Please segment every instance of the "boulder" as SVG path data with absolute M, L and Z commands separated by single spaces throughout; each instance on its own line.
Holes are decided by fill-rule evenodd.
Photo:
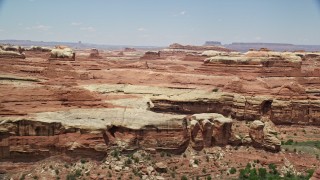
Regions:
M 122 169 L 123 168 L 119 166 L 115 166 L 114 169 L 116 172 L 120 172 Z
M 158 172 L 162 173 L 166 173 L 167 171 L 167 164 L 166 166 L 163 162 L 159 162 L 155 164 L 155 170 Z
M 264 123 L 258 120 L 256 120 L 252 122 L 250 128 L 256 130 L 262 130 L 264 127 L 265 126 Z
M 151 166 L 149 166 L 145 169 L 147 170 L 147 174 L 149 175 L 153 174 L 151 173 L 154 172 L 154 168 Z

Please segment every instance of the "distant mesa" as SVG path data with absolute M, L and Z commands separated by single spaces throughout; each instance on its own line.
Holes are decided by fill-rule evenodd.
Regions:
M 205 46 L 221 46 L 222 45 L 221 42 L 217 41 L 206 41 L 204 45 Z
M 232 51 L 224 47 L 220 46 L 203 46 L 187 45 L 183 45 L 176 43 L 174 43 L 169 46 L 169 49 L 179 49 L 184 50 L 201 51 L 210 50 L 221 51 L 230 52 Z
M 124 50 L 124 52 L 135 52 L 136 50 L 137 49 L 133 48 L 126 47 Z
M 273 51 L 307 51 L 311 52 L 320 51 L 320 45 L 297 45 L 285 43 L 251 43 L 239 42 L 235 42 L 231 44 L 225 44 L 224 47 L 238 51 L 243 52 L 250 51 L 248 50 L 255 49 L 266 48 Z
M 227 53 L 233 51 L 222 46 L 204 46 L 186 45 L 182 45 L 178 43 L 174 43 L 168 46 L 168 48 L 160 50 L 161 51 L 147 51 L 141 59 L 148 60 L 146 59 L 153 60 L 164 58 L 168 58 L 174 56 L 174 57 L 182 60 L 191 61 L 203 61 L 206 57 L 201 56 L 202 53 L 206 51 L 223 52 Z

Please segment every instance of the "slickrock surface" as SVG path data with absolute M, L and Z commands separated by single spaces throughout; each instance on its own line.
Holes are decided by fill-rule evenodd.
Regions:
M 319 168 L 320 137 L 320 52 L 294 52 L 250 51 L 246 53 L 235 52 L 219 46 L 185 46 L 173 43 L 169 48 L 158 51 L 147 51 L 128 49 L 121 51 L 93 50 L 68 50 L 67 54 L 59 51 L 62 47 L 57 47 L 54 54 L 50 54 L 50 48 L 42 47 L 23 48 L 26 58 L 21 60 L 15 56 L 0 56 L 0 178 L 13 179 L 43 177 L 47 179 L 64 178 L 73 175 L 78 178 L 93 179 L 139 178 L 146 179 L 179 179 L 184 175 L 190 178 L 210 176 L 214 179 L 226 179 L 238 177 L 240 170 L 249 163 L 262 168 L 268 168 L 268 164 L 276 164 L 281 175 L 291 172 L 295 175 L 305 175 L 308 170 Z M 237 169 L 236 173 L 231 173 L 232 166 Z M 18 54 L 22 52 L 11 51 Z

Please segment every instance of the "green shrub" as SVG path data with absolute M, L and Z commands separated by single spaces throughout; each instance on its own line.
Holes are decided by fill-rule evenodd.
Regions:
M 204 167 L 202 170 L 203 173 L 206 173 L 206 169 Z
M 125 161 L 125 165 L 128 166 L 132 164 L 132 160 L 129 158 Z
M 293 145 L 294 141 L 291 139 L 287 140 L 286 143 L 285 141 L 283 145 Z
M 161 157 L 164 157 L 166 153 L 162 151 L 160 154 Z
M 266 169 L 264 168 L 259 168 L 257 172 L 257 169 L 252 167 L 249 165 L 247 165 L 245 169 L 240 169 L 239 178 L 240 179 L 247 179 L 254 180 L 267 179 L 274 180 L 281 179 L 279 174 L 276 169 L 276 165 L 272 164 L 269 164 L 270 174 L 268 174 Z
M 174 178 L 175 178 L 175 172 L 171 172 L 171 177 Z
M 188 180 L 188 179 L 184 174 L 181 178 L 181 180 Z
M 306 171 L 307 175 L 307 179 L 310 179 L 312 176 L 315 170 L 314 169 L 310 169 Z
M 134 162 L 137 163 L 139 162 L 139 158 L 137 157 L 133 157 Z
M 267 172 L 268 171 L 264 168 L 259 168 L 258 171 L 259 177 L 263 179 L 266 178 Z
M 120 153 L 117 149 L 113 151 L 112 150 L 111 154 L 113 157 L 118 158 L 120 154 Z
M 79 169 L 77 169 L 74 174 L 76 177 L 80 177 L 81 176 L 81 172 L 83 172 Z
M 22 174 L 20 178 L 20 180 L 25 180 L 26 174 Z
M 235 174 L 236 172 L 236 168 L 233 167 L 229 170 L 230 174 Z
M 216 88 L 212 89 L 212 92 L 218 92 L 219 90 L 219 88 Z
M 68 174 L 66 178 L 66 180 L 76 180 L 76 178 L 75 174 Z

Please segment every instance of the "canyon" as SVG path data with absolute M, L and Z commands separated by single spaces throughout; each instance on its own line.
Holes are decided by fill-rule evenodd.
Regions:
M 51 48 L 43 47 L 25 48 L 23 52 L 0 49 L 0 171 L 1 177 L 18 179 L 24 176 L 30 179 L 39 176 L 52 179 L 57 176 L 64 178 L 68 176 L 70 171 L 65 164 L 72 164 L 72 173 L 82 168 L 87 171 L 80 176 L 92 179 L 114 179 L 121 176 L 124 180 L 131 176 L 131 169 L 137 171 L 135 178 L 153 179 L 170 178 L 187 176 L 191 178 L 211 176 L 215 179 L 236 178 L 239 172 L 235 174 L 230 173 L 231 167 L 243 168 L 250 163 L 262 168 L 270 164 L 276 164 L 284 177 L 289 171 L 295 175 L 304 175 L 308 169 L 315 169 L 320 166 L 319 160 L 320 148 L 312 144 L 308 150 L 297 145 L 307 142 L 318 144 L 320 137 L 320 52 L 275 52 L 265 48 L 243 52 L 239 52 L 220 46 L 213 45 L 207 46 L 182 45 L 175 43 L 164 49 L 153 51 L 129 48 L 120 50 L 86 49 L 68 49 L 70 57 L 62 58 L 56 54 L 52 57 Z M 60 175 L 49 170 L 59 169 Z M 126 164 L 129 158 L 135 163 Z M 25 172 L 17 170 L 25 167 Z M 109 171 L 113 176 L 107 176 Z

